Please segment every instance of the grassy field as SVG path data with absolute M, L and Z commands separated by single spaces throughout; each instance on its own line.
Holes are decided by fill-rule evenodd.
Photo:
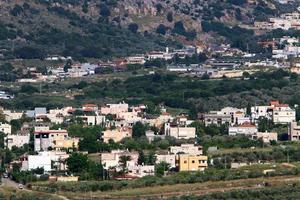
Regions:
M 26 199 L 31 200 L 29 199 L 34 199 L 34 197 L 36 197 L 40 200 L 61 200 L 66 198 L 55 195 L 39 192 L 32 191 L 26 190 L 19 190 L 9 187 L 0 186 L 0 194 L 6 199 L 20 199 L 18 198 Z
M 129 189 L 122 190 L 120 191 L 102 192 L 73 193 L 66 193 L 62 192 L 60 194 L 74 200 L 90 198 L 95 200 L 96 199 L 129 199 L 127 200 L 136 199 L 145 199 L 149 198 L 154 199 L 159 199 L 163 198 L 176 197 L 188 195 L 194 195 L 199 196 L 219 192 L 225 192 L 235 190 L 261 189 L 265 188 L 264 183 L 268 183 L 269 187 L 274 187 L 281 186 L 287 184 L 299 183 L 300 179 L 300 176 L 282 176 L 278 177 L 259 178 L 251 179 L 247 179 L 228 181 L 221 181 L 201 183 L 187 184 L 182 184 L 162 186 L 147 187 L 143 188 Z

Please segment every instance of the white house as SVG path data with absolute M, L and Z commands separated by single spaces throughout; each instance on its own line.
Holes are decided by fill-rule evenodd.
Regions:
M 11 134 L 11 125 L 6 123 L 1 123 L 0 121 L 0 132 L 2 132 L 6 134 Z
M 234 126 L 230 126 L 229 129 L 229 135 L 233 136 L 238 135 L 243 135 L 250 136 L 255 134 L 259 131 L 258 130 L 256 126 L 249 123 L 243 123 L 245 124 Z
M 170 149 L 170 153 L 175 154 L 182 153 L 190 155 L 203 155 L 203 147 L 201 146 L 197 146 L 193 144 L 181 144 L 181 146 L 171 146 Z
M 51 152 L 46 151 L 42 152 L 38 152 L 40 153 L 37 155 L 28 155 L 23 158 L 21 170 L 24 171 L 29 171 L 38 168 L 42 168 L 47 172 L 49 172 L 53 170 L 54 170 L 55 165 L 59 170 L 67 170 L 66 165 L 63 164 L 63 160 L 64 161 L 70 156 L 65 152 L 57 152 L 53 151 Z

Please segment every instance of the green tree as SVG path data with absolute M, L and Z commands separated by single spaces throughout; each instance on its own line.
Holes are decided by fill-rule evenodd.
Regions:
M 145 135 L 146 129 L 145 125 L 143 123 L 139 122 L 138 122 L 134 124 L 132 128 L 132 134 L 133 138 L 140 138 L 140 137 Z
M 127 162 L 131 160 L 131 157 L 129 156 L 123 155 L 125 156 L 121 156 L 119 162 L 119 163 L 122 168 L 122 173 L 126 173 L 127 167 Z
M 88 159 L 87 155 L 84 155 L 80 153 L 73 153 L 70 157 L 66 159 L 66 162 L 68 166 L 69 171 L 73 173 L 81 173 L 86 170 L 87 170 L 88 166 Z
M 169 164 L 163 161 L 164 162 L 161 162 L 155 165 L 155 175 L 159 177 L 160 177 L 164 176 L 165 172 L 169 170 L 170 166 Z
M 138 162 L 139 165 L 142 165 L 146 163 L 146 158 L 144 153 L 141 149 L 141 151 L 139 151 L 139 155 Z

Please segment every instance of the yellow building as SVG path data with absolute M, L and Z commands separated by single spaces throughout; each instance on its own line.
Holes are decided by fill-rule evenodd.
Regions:
M 201 171 L 205 170 L 208 166 L 207 162 L 208 158 L 207 156 L 198 156 L 182 154 L 176 157 L 176 164 L 178 168 L 179 171 Z
M 79 138 L 64 138 L 66 139 L 54 140 L 53 143 L 53 148 L 57 150 L 62 149 L 74 148 L 78 148 Z

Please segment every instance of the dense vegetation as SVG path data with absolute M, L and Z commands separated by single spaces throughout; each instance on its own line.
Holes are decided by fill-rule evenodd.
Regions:
M 299 168 L 287 169 L 283 168 L 275 171 L 274 173 L 268 175 L 264 175 L 260 169 L 254 170 L 223 170 L 209 169 L 204 172 L 196 172 L 192 173 L 186 172 L 180 172 L 173 175 L 167 177 L 163 177 L 147 176 L 137 180 L 129 181 L 105 181 L 97 182 L 93 181 L 78 183 L 52 183 L 48 184 L 42 183 L 36 183 L 32 185 L 33 188 L 40 191 L 44 191 L 53 193 L 59 191 L 75 192 L 94 191 L 102 191 L 119 190 L 129 188 L 135 188 L 148 187 L 158 185 L 162 186 L 165 185 L 183 184 L 196 183 L 201 183 L 209 181 L 231 180 L 253 178 L 268 176 L 285 175 L 295 175 L 299 174 Z
M 236 190 L 228 192 L 221 193 L 217 193 L 196 197 L 198 196 L 191 196 L 177 197 L 169 198 L 169 200 L 220 200 L 218 199 L 227 200 L 236 200 L 241 199 L 250 200 L 254 199 L 259 200 L 280 199 L 296 199 L 299 197 L 300 193 L 300 188 L 299 184 L 294 184 L 277 187 L 268 188 L 252 190 Z
M 275 71 L 259 72 L 250 76 L 250 79 L 237 79 L 207 80 L 202 80 L 198 78 L 184 77 L 172 74 L 162 72 L 151 75 L 136 76 L 125 79 L 115 79 L 111 81 L 93 81 L 89 84 L 83 83 L 66 83 L 60 82 L 48 83 L 39 87 L 39 85 L 27 84 L 25 86 L 7 90 L 17 95 L 14 100 L 6 101 L 1 101 L 1 105 L 7 108 L 20 109 L 31 109 L 37 106 L 44 106 L 48 108 L 53 108 L 65 106 L 77 106 L 87 102 L 92 102 L 101 104 L 108 101 L 111 102 L 125 101 L 131 104 L 136 104 L 143 103 L 149 105 L 151 109 L 149 109 L 150 114 L 157 114 L 157 105 L 162 104 L 168 107 L 187 109 L 192 118 L 196 118 L 198 112 L 206 112 L 212 110 L 216 110 L 227 106 L 244 107 L 250 106 L 255 104 L 258 105 L 268 104 L 270 100 L 277 99 L 285 103 L 296 104 L 300 104 L 299 97 L 300 80 L 297 75 L 288 72 L 280 69 Z M 65 94 L 66 91 L 71 89 L 76 92 L 81 91 L 75 95 L 75 99 L 65 102 L 65 96 L 56 95 L 58 93 Z M 53 92 L 57 93 L 49 98 L 48 94 Z

